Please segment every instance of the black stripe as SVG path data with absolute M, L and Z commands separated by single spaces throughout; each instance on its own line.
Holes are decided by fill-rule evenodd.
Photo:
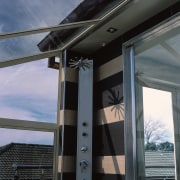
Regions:
M 120 42 L 118 38 L 118 41 L 113 41 L 106 46 L 101 49 L 94 54 L 93 56 L 94 64 L 94 68 L 96 68 L 102 65 L 119 56 L 122 54 L 122 44 L 120 39 Z
M 74 173 L 63 173 L 62 176 L 63 178 L 62 179 L 65 180 L 76 180 L 76 174 Z M 62 180 L 61 179 L 61 173 L 58 173 L 58 180 Z
M 60 104 L 60 110 L 63 110 L 63 104 L 65 99 L 64 92 L 64 86 L 65 82 L 63 82 L 65 81 L 61 82 L 61 97 L 60 101 L 61 99 Z
M 66 81 L 66 93 L 65 98 L 66 96 L 65 105 L 65 109 L 76 110 L 77 110 L 78 102 L 78 84 L 76 83 L 74 83 Z
M 180 2 L 177 2 L 177 3 L 169 7 L 163 11 L 157 14 L 143 23 L 132 29 L 124 34 L 121 38 L 121 40 L 123 36 L 123 41 L 125 42 L 130 39 L 143 32 L 163 21 L 170 17 L 178 12 L 179 12 L 180 6 Z
M 125 176 L 124 175 L 116 174 L 108 174 L 96 173 L 98 174 L 93 174 L 93 180 L 125 180 Z
M 124 155 L 124 121 L 119 121 L 119 122 L 108 124 L 98 126 L 93 128 L 93 155 L 96 156 L 109 156 L 120 155 Z
M 60 126 L 59 129 L 59 150 L 58 155 L 61 156 L 62 148 L 62 126 Z
M 64 91 L 64 83 L 65 83 L 65 109 L 73 110 L 77 110 L 78 104 L 78 84 L 76 83 L 65 81 L 67 82 L 63 82 L 61 84 L 62 89 L 61 91 L 61 95 L 62 99 L 61 100 L 61 104 L 60 109 L 63 109 L 63 106 L 62 106 L 64 95 L 63 97 Z
M 94 86 L 94 109 L 95 111 L 106 107 L 118 104 L 121 102 L 122 102 L 123 96 L 123 73 L 122 71 L 105 79 L 96 83 Z
M 65 125 L 64 128 L 64 144 L 63 155 L 66 156 L 76 156 L 77 142 L 77 128 L 74 126 Z M 60 132 L 60 139 L 62 135 L 61 134 Z M 61 155 L 61 151 L 60 154 L 58 155 Z M 61 144 L 60 145 L 61 147 Z

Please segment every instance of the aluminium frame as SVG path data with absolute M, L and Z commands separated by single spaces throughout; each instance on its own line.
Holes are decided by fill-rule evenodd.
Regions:
M 159 37 L 169 31 L 178 27 L 179 29 L 180 25 L 180 13 L 176 13 L 176 14 L 165 20 L 155 26 L 140 34 L 131 39 L 123 44 L 123 68 L 124 76 L 123 74 L 124 90 L 123 88 L 124 93 L 125 115 L 125 129 L 124 133 L 125 141 L 125 151 L 126 163 L 125 167 L 126 175 L 126 180 L 137 180 L 137 164 L 136 159 L 137 161 L 136 146 L 136 116 L 135 111 L 136 113 L 135 96 L 135 69 L 134 48 L 135 46 L 140 44 L 149 42 L 149 41 Z

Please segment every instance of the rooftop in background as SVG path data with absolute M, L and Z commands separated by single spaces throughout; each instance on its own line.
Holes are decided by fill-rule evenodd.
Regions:
M 17 173 L 20 179 L 29 180 L 35 179 L 39 179 L 43 175 L 45 179 L 52 179 L 53 173 L 53 168 L 52 170 L 53 164 L 53 146 L 45 145 L 24 144 L 18 143 L 11 143 L 5 146 L 1 147 L 0 148 L 0 179 L 6 180 L 13 179 L 14 179 L 15 173 L 16 173 Z M 16 172 L 16 168 L 17 168 L 17 172 Z M 43 172 L 44 174 L 41 173 Z
M 47 179 L 52 179 L 52 175 L 53 169 L 51 168 L 53 164 L 53 146 L 45 145 L 24 144 L 22 143 L 11 143 L 5 146 L 1 147 L 0 148 L 0 179 L 6 180 L 13 179 L 15 174 L 15 167 L 17 167 L 20 178 L 25 179 L 37 179 L 41 177 L 42 173 L 42 168 L 44 172 L 44 177 Z M 175 176 L 174 157 L 174 152 L 158 151 L 145 151 L 145 165 L 146 177 L 150 179 L 153 178 L 158 178 L 169 177 L 173 178 Z
M 166 151 L 146 151 L 145 154 L 145 169 L 146 177 L 149 179 L 155 179 L 157 178 L 165 180 L 163 179 L 165 178 L 174 178 L 175 180 L 175 167 L 174 156 L 174 152 Z

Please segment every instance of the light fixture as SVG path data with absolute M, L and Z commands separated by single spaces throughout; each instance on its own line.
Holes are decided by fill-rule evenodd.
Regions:
M 109 27 L 111 28 L 107 29 L 107 32 L 112 33 L 116 32 L 117 30 L 117 29 L 113 27 Z

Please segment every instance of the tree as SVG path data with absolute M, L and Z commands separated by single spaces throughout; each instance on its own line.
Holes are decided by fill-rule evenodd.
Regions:
M 156 144 L 152 142 L 153 143 L 149 143 L 145 144 L 145 150 L 149 150 L 153 151 L 157 150 L 157 145 Z
M 164 142 L 157 144 L 153 142 L 149 143 L 146 143 L 144 148 L 146 149 L 144 150 L 153 151 L 172 151 L 173 153 L 174 149 L 174 144 L 170 142 L 166 141 L 167 142 Z
M 174 144 L 167 141 L 162 143 L 161 143 L 157 145 L 157 150 L 166 151 L 174 151 Z
M 160 121 L 156 120 L 148 119 L 149 120 L 145 120 L 144 127 L 144 132 L 145 144 L 154 143 L 164 142 L 168 140 L 166 139 L 169 138 L 169 135 L 167 127 Z

